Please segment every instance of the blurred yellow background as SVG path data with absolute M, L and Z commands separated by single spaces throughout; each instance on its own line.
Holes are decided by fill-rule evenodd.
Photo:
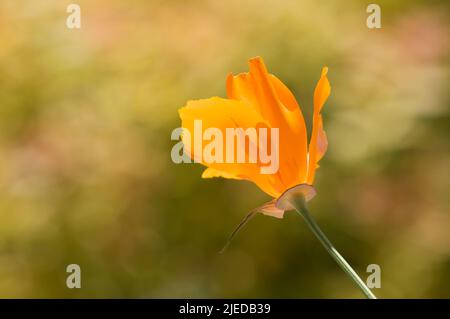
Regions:
M 176 110 L 190 99 L 225 95 L 226 73 L 248 71 L 247 60 L 256 55 L 263 56 L 269 69 L 290 87 L 307 114 L 311 114 L 312 94 L 322 66 L 327 65 L 333 92 L 323 111 L 330 147 L 316 175 L 317 196 L 310 204 L 311 211 L 335 245 L 364 279 L 368 263 L 381 265 L 381 288 L 373 291 L 381 298 L 450 297 L 450 225 L 449 22 L 447 1 L 381 1 L 382 29 L 367 29 L 366 1 L 155 1 L 75 1 L 81 8 L 81 29 L 66 28 L 68 1 L 0 1 L 0 297 L 145 297 L 360 298 L 361 293 L 329 257 L 298 215 L 289 212 L 283 220 L 257 215 L 237 237 L 224 255 L 217 254 L 230 232 L 246 213 L 269 199 L 252 183 L 221 179 L 201 180 L 201 165 L 175 165 L 170 159 L 170 132 L 181 124 Z M 66 288 L 66 265 L 73 263 L 81 265 L 82 289 Z

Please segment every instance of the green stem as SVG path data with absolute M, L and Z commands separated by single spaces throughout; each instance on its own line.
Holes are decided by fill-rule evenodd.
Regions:
M 336 249 L 319 227 L 308 211 L 305 200 L 303 195 L 297 195 L 290 200 L 290 202 L 294 207 L 298 213 L 302 216 L 305 221 L 314 234 L 319 240 L 324 247 L 331 256 L 361 290 L 367 298 L 372 299 L 377 299 L 375 295 L 371 291 L 365 284 L 358 275 L 348 263 Z

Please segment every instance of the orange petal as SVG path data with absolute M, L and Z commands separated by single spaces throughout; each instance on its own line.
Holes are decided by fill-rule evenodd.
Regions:
M 227 79 L 227 94 L 229 98 L 244 101 L 252 105 L 271 126 L 279 128 L 280 132 L 280 162 L 279 177 L 285 188 L 288 188 L 298 184 L 306 182 L 307 168 L 307 139 L 305 122 L 300 108 L 294 96 L 288 88 L 276 77 L 268 73 L 263 61 L 259 56 L 249 61 L 250 67 L 250 73 L 243 73 L 236 76 L 229 75 Z
M 284 118 L 282 112 L 282 107 L 269 78 L 267 70 L 262 58 L 258 57 L 249 60 L 250 74 L 254 83 L 254 91 L 258 99 L 259 109 L 262 116 L 269 122 L 272 127 L 279 127 L 284 125 Z
M 301 108 L 300 107 L 296 99 L 292 93 L 289 89 L 280 79 L 275 76 L 271 74 L 269 76 L 269 80 L 273 87 L 280 101 L 285 107 L 291 111 L 299 110 Z
M 201 177 L 206 179 L 207 178 L 212 178 L 221 177 L 229 179 L 243 179 L 239 177 L 230 173 L 224 172 L 225 171 L 220 171 L 211 167 L 207 167 L 203 172 Z
M 277 96 L 284 107 L 282 111 L 286 124 L 289 129 L 289 134 L 285 134 L 286 138 L 285 146 L 280 147 L 286 149 L 286 153 L 290 154 L 287 164 L 289 167 L 289 173 L 290 179 L 287 183 L 289 188 L 290 187 L 306 182 L 307 168 L 307 133 L 304 118 L 299 105 L 293 94 L 285 84 L 274 75 L 270 75 L 270 81 L 275 90 Z
M 322 117 L 320 113 L 322 108 L 330 94 L 331 88 L 327 76 L 328 68 L 324 67 L 320 78 L 316 86 L 314 93 L 314 104 L 313 125 L 311 138 L 309 146 L 308 173 L 307 183 L 312 185 L 313 181 L 314 181 L 315 171 L 318 166 L 318 162 L 326 152 L 328 144 L 326 134 L 323 127 Z
M 262 125 L 266 126 L 265 121 L 257 111 L 247 103 L 240 101 L 214 97 L 209 99 L 189 101 L 186 106 L 179 110 L 183 128 L 191 132 L 191 141 L 186 141 L 183 139 L 185 146 L 192 145 L 187 151 L 191 158 L 195 158 L 202 161 L 200 162 L 212 170 L 205 170 L 203 177 L 207 178 L 219 176 L 229 178 L 244 179 L 252 181 L 256 184 L 265 192 L 275 198 L 283 192 L 283 186 L 279 181 L 276 174 L 261 174 L 260 168 L 262 163 L 248 163 L 247 159 L 245 163 L 227 163 L 225 159 L 226 153 L 226 145 L 225 141 L 227 128 L 240 128 L 245 129 L 258 127 Z M 223 162 L 208 162 L 195 155 L 195 141 L 198 137 L 202 139 L 205 130 L 209 128 L 214 128 L 219 130 L 223 138 L 223 145 L 222 150 L 223 158 Z M 202 120 L 201 135 L 194 138 L 195 132 L 195 120 Z M 210 141 L 203 141 L 200 152 L 203 153 Z M 235 143 L 235 148 L 234 153 L 237 154 L 238 143 Z
M 256 94 L 254 90 L 254 81 L 252 77 L 249 73 L 242 73 L 234 76 L 230 73 L 227 77 L 226 84 L 227 97 L 230 99 L 240 100 L 245 102 L 254 107 L 260 112 L 259 105 Z

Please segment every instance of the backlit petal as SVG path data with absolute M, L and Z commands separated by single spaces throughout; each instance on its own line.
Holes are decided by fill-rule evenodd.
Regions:
M 209 167 L 203 171 L 203 172 L 201 176 L 203 178 L 212 178 L 221 177 L 229 179 L 243 179 L 239 177 L 230 173 L 224 172 L 225 171 L 220 171 L 216 169 Z
M 259 56 L 250 60 L 250 73 L 242 73 L 236 76 L 229 75 L 227 79 L 227 94 L 229 98 L 244 101 L 252 105 L 271 126 L 279 128 L 280 132 L 280 139 L 279 143 L 280 151 L 280 167 L 278 175 L 281 183 L 287 188 L 306 182 L 307 168 L 307 139 L 305 122 L 300 108 L 294 96 L 288 88 L 276 77 L 268 73 L 263 61 Z
M 222 153 L 225 159 L 226 151 L 225 140 L 227 128 L 255 128 L 265 124 L 265 121 L 257 111 L 247 103 L 241 101 L 225 99 L 214 97 L 209 99 L 189 101 L 186 106 L 180 109 L 179 112 L 182 122 L 182 127 L 191 132 L 191 139 L 190 143 L 183 139 L 184 145 L 191 145 L 190 149 L 187 149 L 189 156 L 193 158 L 201 159 L 195 156 L 195 148 L 194 139 L 202 138 L 204 131 L 209 128 L 218 128 L 224 138 Z M 239 163 L 235 162 L 226 164 L 225 160 L 221 163 L 208 163 L 203 160 L 200 163 L 214 170 L 204 172 L 206 178 L 215 176 L 230 177 L 249 180 L 258 185 L 263 191 L 275 198 L 283 192 L 283 186 L 279 181 L 276 174 L 261 174 L 259 159 L 257 163 Z M 201 136 L 194 137 L 195 130 L 194 125 L 195 120 L 202 120 L 202 131 Z M 204 141 L 202 146 L 201 155 L 205 147 L 210 141 Z M 237 143 L 235 143 L 235 156 L 237 153 Z
M 327 76 L 328 68 L 324 67 L 320 78 L 316 86 L 314 93 L 314 106 L 313 123 L 312 134 L 309 147 L 308 174 L 307 183 L 312 185 L 314 180 L 315 172 L 318 166 L 318 162 L 326 152 L 328 144 L 326 134 L 323 128 L 323 124 L 321 110 L 327 99 L 330 94 L 331 88 Z

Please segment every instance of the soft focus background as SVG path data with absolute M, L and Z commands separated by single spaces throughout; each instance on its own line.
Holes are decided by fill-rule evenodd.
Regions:
M 366 1 L 169 1 L 74 1 L 81 6 L 81 30 L 66 28 L 67 1 L 0 1 L 0 297 L 173 297 L 360 298 L 360 292 L 326 253 L 297 214 L 290 213 L 282 220 L 259 215 L 241 232 L 224 255 L 217 254 L 232 229 L 247 212 L 269 198 L 250 182 L 200 178 L 203 167 L 194 164 L 174 165 L 170 158 L 170 132 L 181 124 L 176 111 L 190 99 L 225 95 L 225 74 L 247 71 L 247 59 L 257 55 L 264 57 L 269 69 L 291 87 L 307 115 L 312 102 L 312 93 L 323 65 L 328 65 L 332 94 L 323 111 L 330 146 L 315 180 L 318 195 L 309 206 L 325 232 L 364 279 L 368 263 L 382 266 L 382 288 L 373 290 L 380 298 L 450 297 L 450 182 L 449 7 L 446 1 L 377 1 L 382 10 L 382 30 L 366 28 Z M 77 262 L 82 269 L 82 290 L 66 288 L 66 265 Z

